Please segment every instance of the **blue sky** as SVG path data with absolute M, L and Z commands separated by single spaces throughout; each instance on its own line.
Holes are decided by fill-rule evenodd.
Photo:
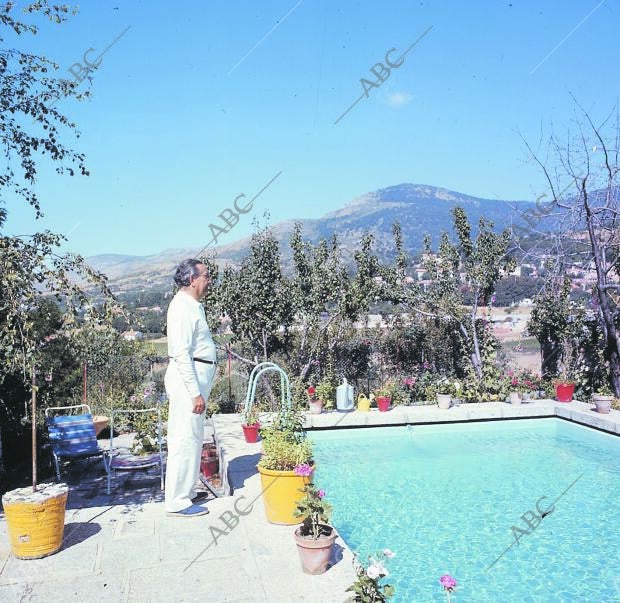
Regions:
M 316 218 L 371 190 L 406 182 L 436 185 L 480 197 L 533 200 L 546 190 L 541 173 L 528 159 L 520 134 L 536 147 L 541 134 L 564 133 L 576 115 L 570 91 L 597 120 L 606 117 L 619 98 L 620 0 L 443 2 L 291 0 L 209 2 L 193 0 L 178 3 L 155 0 L 85 0 L 78 15 L 62 26 L 43 24 L 39 36 L 7 37 L 6 42 L 49 56 L 62 66 L 58 75 L 69 78 L 67 71 L 91 47 L 91 59 L 129 27 L 105 55 L 92 81 L 93 98 L 82 103 L 64 99 L 57 106 L 80 125 L 81 138 L 66 137 L 64 142 L 86 154 L 91 177 L 57 176 L 51 166 L 41 168 L 37 187 L 46 217 L 38 221 L 22 201 L 7 199 L 7 232 L 23 234 L 47 227 L 68 235 L 68 249 L 87 255 L 103 253 L 152 254 L 167 248 L 202 246 L 211 239 L 209 223 L 222 224 L 217 215 L 243 193 L 250 199 L 280 171 L 278 178 L 255 200 L 254 207 L 220 242 L 231 242 L 252 231 L 251 220 L 268 209 L 273 223 L 290 218 Z M 361 78 L 377 81 L 370 71 L 393 47 L 392 62 L 432 25 L 432 29 L 406 56 L 404 62 L 335 125 L 339 116 L 363 93 Z

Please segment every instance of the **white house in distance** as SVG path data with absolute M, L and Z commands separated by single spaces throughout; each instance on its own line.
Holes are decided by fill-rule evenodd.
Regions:
M 132 329 L 122 333 L 122 337 L 126 340 L 129 341 L 133 341 L 140 340 L 144 338 L 144 335 L 139 331 L 137 331 Z

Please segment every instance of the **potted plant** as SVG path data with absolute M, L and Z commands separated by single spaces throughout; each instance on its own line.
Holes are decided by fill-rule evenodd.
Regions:
M 316 386 L 316 396 L 322 403 L 322 409 L 327 410 L 333 408 L 334 387 L 328 379 L 325 379 Z
M 380 412 L 388 412 L 391 402 L 393 387 L 393 385 L 389 382 L 383 386 L 379 388 L 374 392 L 377 405 Z
M 332 512 L 332 507 L 325 499 L 325 492 L 311 483 L 304 486 L 301 490 L 304 496 L 298 501 L 294 516 L 303 519 L 303 523 L 294 531 L 294 537 L 304 573 L 315 575 L 325 573 L 337 534 L 335 528 L 329 524 Z
M 32 486 L 6 492 L 2 497 L 2 501 L 12 552 L 18 559 L 38 559 L 55 553 L 61 548 L 63 540 L 65 512 L 68 495 L 68 486 L 63 483 L 37 484 L 36 407 L 36 396 L 37 388 L 34 367 L 31 373 L 32 456 Z
M 605 383 L 597 388 L 597 389 L 592 395 L 592 401 L 595 405 L 596 411 L 602 414 L 609 414 L 615 397 L 612 393 L 609 384 Z
M 260 423 L 259 419 L 260 407 L 256 404 L 252 404 L 252 406 L 243 413 L 242 420 L 242 428 L 246 443 L 257 443 L 260 427 Z
M 316 389 L 314 386 L 309 386 L 306 391 L 308 396 L 309 405 L 309 409 L 311 414 L 321 414 L 323 410 L 323 400 L 318 397 L 317 398 Z
M 556 400 L 560 402 L 571 402 L 572 400 L 575 388 L 575 381 L 570 375 L 568 371 L 562 371 L 557 378 L 553 382 L 555 390 Z
M 302 497 L 300 490 L 311 481 L 314 468 L 311 444 L 302 428 L 303 418 L 299 411 L 284 408 L 277 414 L 273 424 L 260 430 L 263 441 L 263 455 L 257 466 L 261 479 L 263 498 L 267 520 L 271 523 L 287 525 L 293 525 L 300 522 L 295 516 L 296 505 Z
M 380 584 L 380 581 L 385 577 L 389 576 L 389 572 L 383 563 L 396 555 L 389 549 L 385 549 L 380 552 L 368 557 L 368 564 L 364 565 L 358 561 L 357 556 L 354 557 L 354 564 L 357 577 L 354 583 L 345 591 L 355 593 L 349 600 L 357 603 L 384 602 L 393 596 L 395 592 L 394 586 L 387 584 Z
M 441 409 L 449 409 L 452 402 L 452 397 L 457 395 L 460 391 L 460 383 L 457 381 L 451 381 L 446 377 L 442 377 L 436 384 L 436 396 L 438 407 Z

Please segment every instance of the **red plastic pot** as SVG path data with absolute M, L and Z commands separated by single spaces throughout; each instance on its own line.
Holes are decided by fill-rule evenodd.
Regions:
M 389 407 L 391 402 L 391 398 L 387 397 L 377 397 L 376 399 L 378 408 L 380 412 L 385 412 L 389 410 Z
M 251 425 L 247 425 L 243 424 L 242 427 L 246 443 L 257 443 L 258 439 L 260 424 L 258 423 Z
M 206 458 L 217 457 L 217 449 L 215 444 L 204 444 L 203 447 L 201 456 L 202 458 Z
M 201 460 L 200 470 L 202 475 L 206 478 L 211 477 L 219 472 L 219 459 L 216 457 L 203 457 Z
M 555 387 L 556 393 L 556 397 L 557 401 L 562 402 L 568 402 L 572 401 L 573 396 L 575 387 L 575 384 L 571 383 L 558 383 Z

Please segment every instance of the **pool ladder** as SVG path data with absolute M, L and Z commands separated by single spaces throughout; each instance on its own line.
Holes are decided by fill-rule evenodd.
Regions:
M 280 374 L 281 404 L 281 408 L 287 407 L 290 410 L 292 402 L 290 388 L 290 381 L 285 371 L 279 366 L 272 362 L 262 362 L 255 366 L 250 375 L 245 401 L 244 410 L 247 415 L 255 401 L 256 389 L 261 376 L 266 373 L 271 372 L 276 372 Z

